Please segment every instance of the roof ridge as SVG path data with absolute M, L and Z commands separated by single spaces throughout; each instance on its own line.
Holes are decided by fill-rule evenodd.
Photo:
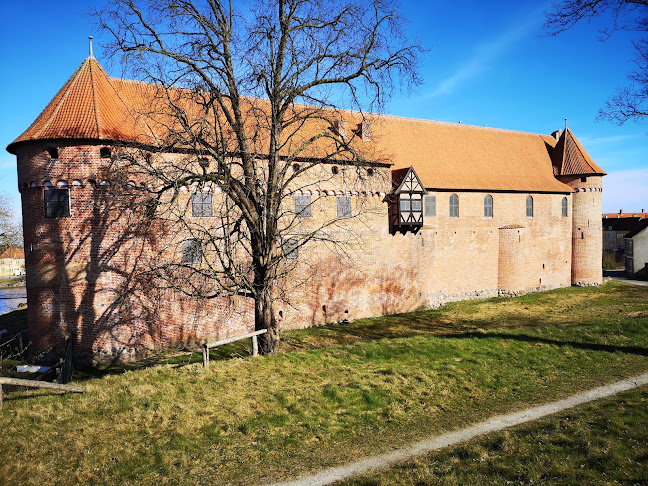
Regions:
M 572 131 L 568 128 L 566 128 L 565 130 L 566 134 L 568 131 L 570 136 L 574 141 L 574 143 L 576 147 L 582 158 L 582 159 L 592 172 L 597 172 L 595 168 L 591 165 L 587 159 L 586 155 L 583 152 L 583 150 L 575 136 L 574 136 Z M 566 151 L 563 152 L 563 157 L 565 156 L 564 154 Z
M 93 111 L 94 111 L 96 125 L 97 127 L 97 137 L 100 138 L 101 136 L 101 121 L 100 123 L 101 118 L 98 107 L 96 90 L 95 88 L 94 75 L 92 67 L 92 63 L 93 62 L 89 61 L 90 77 L 90 85 L 92 92 Z
M 463 127 L 482 130 L 495 131 L 525 135 L 534 135 L 542 137 L 550 137 L 551 135 L 496 127 L 483 126 L 445 121 L 437 120 L 433 120 L 382 113 L 368 112 L 363 112 L 358 110 L 329 107 L 322 107 L 325 109 L 330 109 L 343 112 L 360 115 L 372 115 L 378 117 L 392 118 L 400 120 L 404 120 L 434 124 L 447 125 L 457 127 Z M 123 78 L 115 77 L 109 77 L 121 82 L 130 83 L 138 85 L 143 85 L 160 86 L 155 83 L 147 81 Z M 173 89 L 190 90 L 190 88 L 179 86 L 172 86 Z M 251 97 L 246 98 L 268 101 L 265 98 Z M 295 103 L 295 105 L 310 106 L 302 103 Z

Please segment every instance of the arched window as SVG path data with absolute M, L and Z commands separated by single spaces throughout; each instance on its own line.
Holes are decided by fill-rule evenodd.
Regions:
M 563 197 L 562 202 L 562 217 L 567 217 L 568 215 L 568 201 L 567 197 Z
M 526 216 L 530 218 L 533 217 L 533 200 L 532 196 L 528 196 L 526 199 Z
M 457 195 L 453 193 L 450 197 L 449 202 L 449 216 L 452 217 L 458 218 L 459 216 L 459 200 Z
M 491 218 L 493 217 L 493 199 L 491 195 L 486 195 L 484 198 L 484 217 Z

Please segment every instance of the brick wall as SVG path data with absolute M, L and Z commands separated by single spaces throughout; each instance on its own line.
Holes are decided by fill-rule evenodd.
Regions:
M 560 180 L 571 187 L 576 191 L 573 195 L 572 240 L 572 285 L 599 285 L 602 281 L 602 265 L 601 261 L 603 248 L 602 237 L 601 201 L 602 185 L 602 176 L 583 177 L 579 176 L 561 176 Z
M 570 194 L 533 194 L 534 217 L 526 217 L 526 193 L 493 193 L 493 217 L 484 217 L 484 192 L 459 192 L 459 218 L 449 217 L 450 192 L 436 191 L 436 216 L 427 218 L 421 231 L 390 234 L 387 195 L 391 189 L 390 169 L 379 165 L 371 168 L 326 164 L 315 168 L 288 188 L 284 205 L 290 220 L 296 194 L 312 196 L 312 217 L 296 220 L 292 230 L 299 235 L 337 217 L 337 197 L 351 197 L 354 217 L 341 219 L 326 227 L 325 237 L 299 250 L 298 256 L 285 264 L 296 267 L 278 283 L 275 311 L 283 329 L 433 307 L 452 300 L 513 294 L 570 285 L 572 278 L 572 247 L 578 256 L 577 281 L 595 281 L 594 264 L 588 262 L 596 248 L 588 246 L 591 229 L 585 244 L 572 239 L 572 203 L 576 227 L 583 227 L 584 214 L 594 214 L 597 205 Z M 207 337 L 220 338 L 243 333 L 254 328 L 252 299 L 239 296 L 206 300 L 187 297 L 176 290 L 163 288 L 156 281 L 143 278 L 140 270 L 155 259 L 178 258 L 177 243 L 163 226 L 140 228 L 147 222 L 143 204 L 129 204 L 127 198 L 116 202 L 109 186 L 102 185 L 107 160 L 99 158 L 100 145 L 58 144 L 59 160 L 52 160 L 47 153 L 48 143 L 36 142 L 19 145 L 18 170 L 23 207 L 30 333 L 36 350 L 44 350 L 68 334 L 76 343 L 77 355 L 96 362 L 116 358 L 130 359 L 145 355 L 150 350 L 175 345 L 194 345 Z M 43 193 L 45 181 L 55 185 L 64 180 L 68 185 L 72 202 L 71 218 L 44 219 Z M 562 198 L 568 197 L 568 218 L 561 215 Z M 179 199 L 179 204 L 189 204 L 189 191 Z M 600 249 L 595 260 L 600 272 Z M 600 247 L 600 195 L 598 214 Z

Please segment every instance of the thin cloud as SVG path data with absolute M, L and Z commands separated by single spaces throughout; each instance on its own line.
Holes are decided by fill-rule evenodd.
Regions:
M 506 31 L 493 40 L 486 41 L 476 47 L 473 56 L 469 59 L 453 74 L 440 82 L 426 97 L 435 97 L 449 94 L 457 90 L 458 87 L 465 82 L 476 77 L 485 71 L 489 69 L 492 64 L 495 60 L 522 40 L 537 31 L 543 20 L 540 10 L 533 13 L 526 22 L 520 23 L 516 22 L 514 27 Z
M 648 209 L 648 168 L 640 168 L 631 170 L 612 172 L 603 178 L 603 191 L 602 195 L 603 207 L 603 212 L 615 212 L 622 208 L 625 212 L 639 211 L 642 209 Z
M 602 145 L 609 144 L 613 144 L 630 140 L 638 139 L 645 136 L 644 134 L 640 134 L 636 134 L 616 135 L 611 136 L 597 137 L 579 137 L 579 139 L 584 146 Z

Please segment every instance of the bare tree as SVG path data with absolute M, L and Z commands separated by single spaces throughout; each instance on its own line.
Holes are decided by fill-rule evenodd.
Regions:
M 146 180 L 170 239 L 184 245 L 182 262 L 162 253 L 155 261 L 156 278 L 173 283 L 180 274 L 185 293 L 211 299 L 226 293 L 243 293 L 255 299 L 255 329 L 269 329 L 261 350 L 272 353 L 279 341 L 279 332 L 272 305 L 278 294 L 277 282 L 291 272 L 291 257 L 303 246 L 322 240 L 334 246 L 349 237 L 329 230 L 345 227 L 339 214 L 308 225 L 302 217 L 316 201 L 303 200 L 297 208 L 289 191 L 312 186 L 322 179 L 321 165 L 333 162 L 345 168 L 348 181 L 362 180 L 371 166 L 380 167 L 380 154 L 370 154 L 358 144 L 359 129 L 368 135 L 370 121 L 363 113 L 367 108 L 380 109 L 400 78 L 407 87 L 418 83 L 417 58 L 420 49 L 406 40 L 396 3 L 390 0 L 262 0 L 245 10 L 219 0 L 113 0 L 98 15 L 102 27 L 113 39 L 104 47 L 132 75 L 156 85 L 152 100 L 142 112 L 153 134 L 144 145 L 154 156 L 125 149 L 120 156 L 130 170 Z M 182 187 L 208 188 L 216 192 L 210 202 L 197 196 L 183 197 Z M 361 119 L 358 130 L 347 124 L 349 115 L 339 111 L 339 107 L 360 110 L 354 116 Z M 205 218 L 188 218 L 197 205 Z
M 601 31 L 601 40 L 606 40 L 616 31 L 636 32 L 640 36 L 631 43 L 634 54 L 635 69 L 628 74 L 629 84 L 617 89 L 600 110 L 597 118 L 608 120 L 620 125 L 630 120 L 640 123 L 648 114 L 648 38 L 644 37 L 648 29 L 648 0 L 565 0 L 555 6 L 554 10 L 546 13 L 546 27 L 551 35 L 556 35 L 569 29 L 578 23 L 598 17 L 609 18 L 609 25 Z
M 15 218 L 15 214 L 11 207 L 10 203 L 6 196 L 0 194 L 0 252 L 2 252 L 6 249 L 12 247 L 23 247 L 22 226 L 20 220 Z

